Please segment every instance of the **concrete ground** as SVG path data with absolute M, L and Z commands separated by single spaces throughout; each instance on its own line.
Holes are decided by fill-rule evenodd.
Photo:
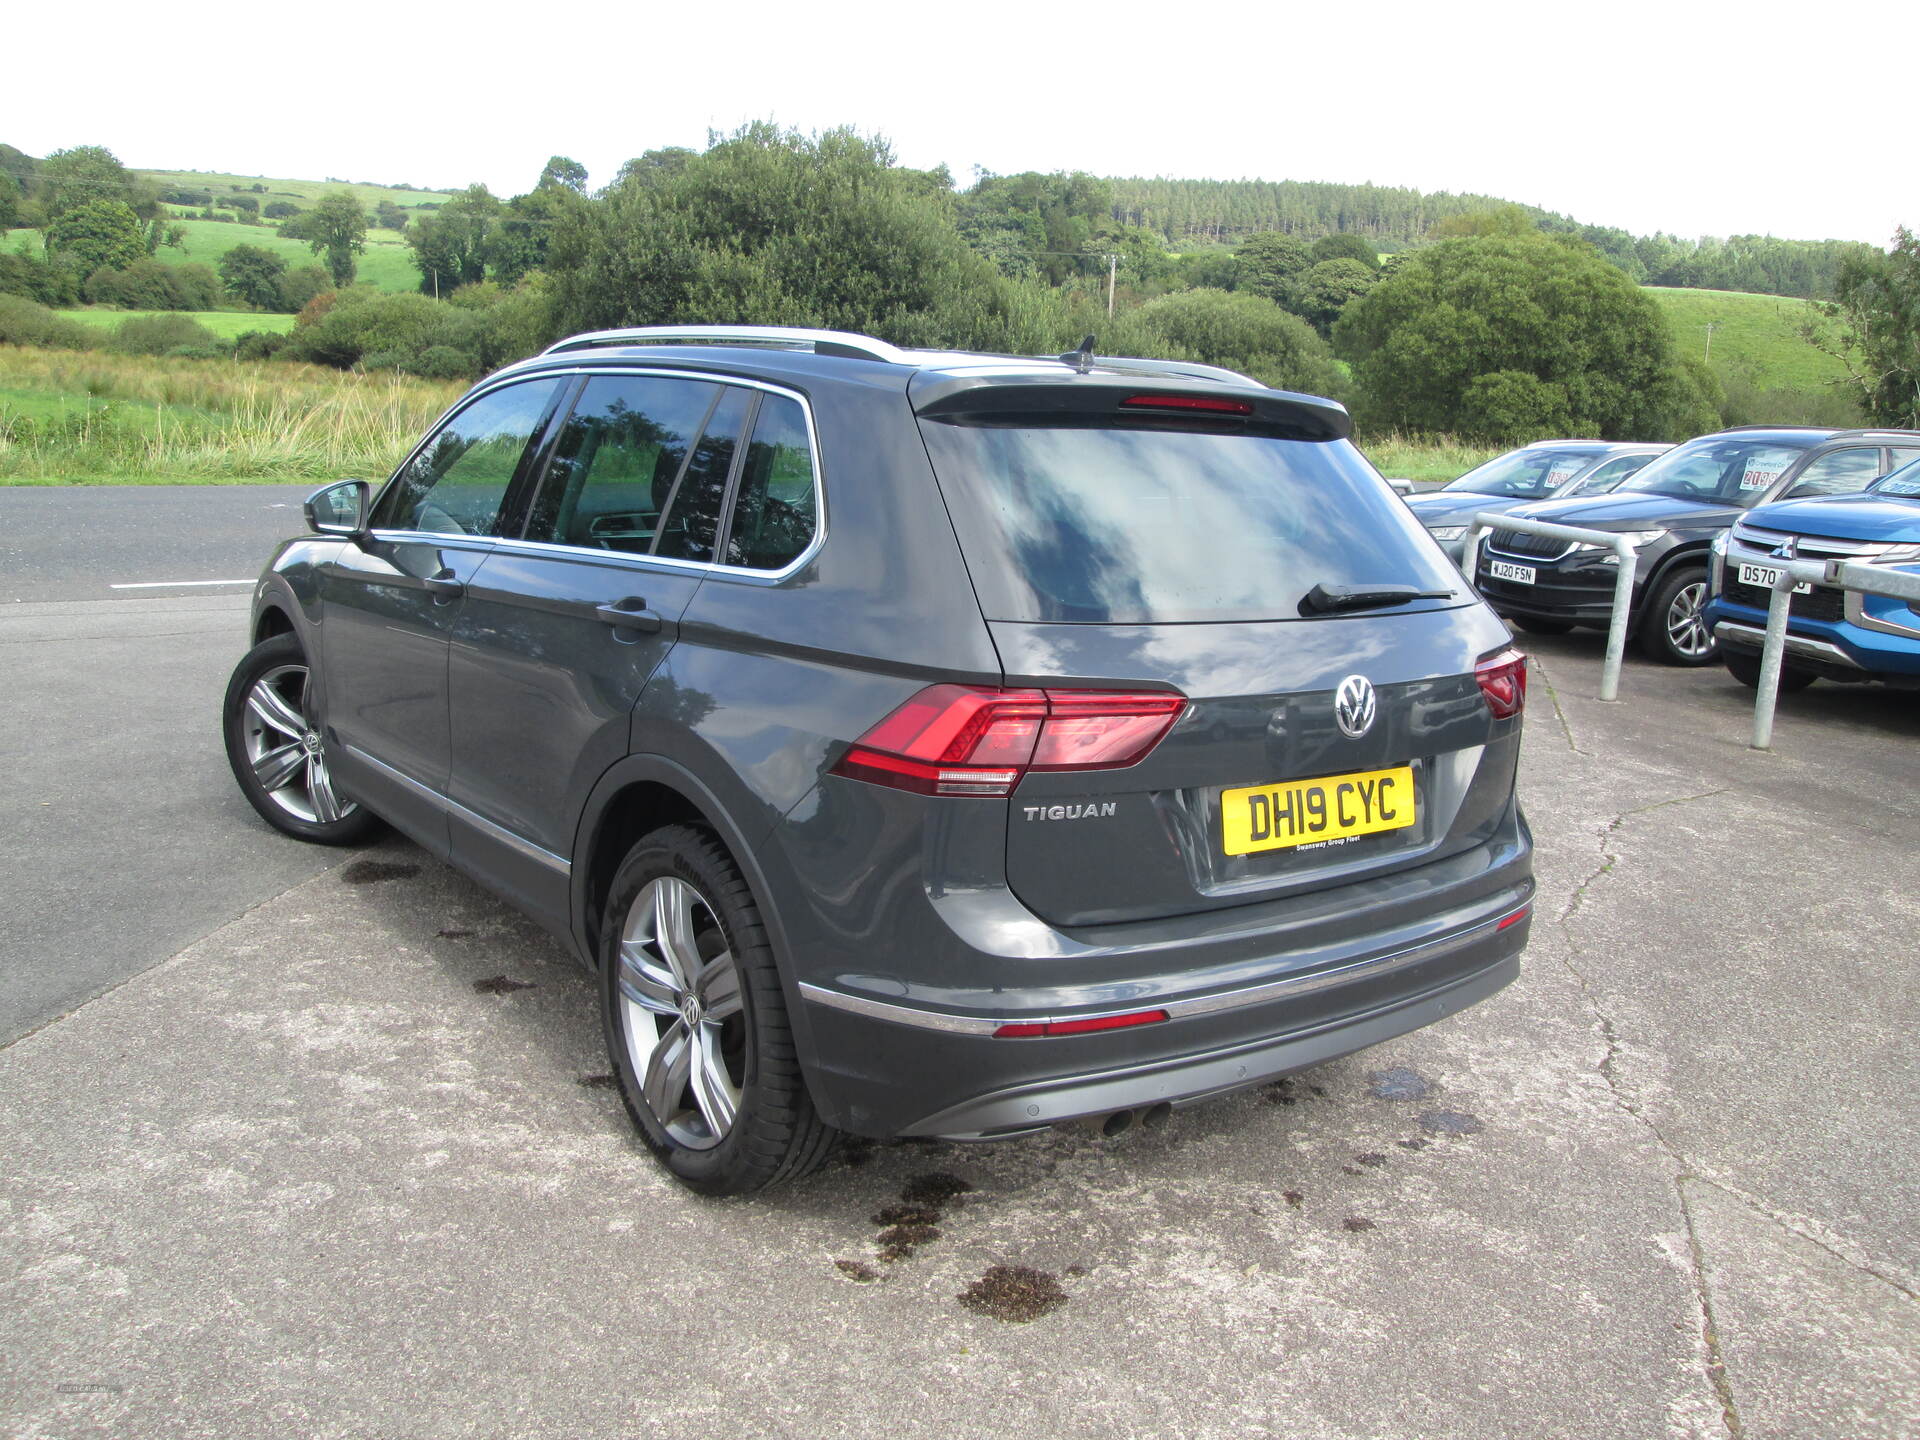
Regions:
M 399 841 L 347 856 L 0 1053 L 0 1433 L 9 1437 L 655 1436 L 1572 1437 L 1887 1437 L 1920 1434 L 1920 1187 L 1916 1178 L 1915 937 L 1920 925 L 1920 714 L 1910 696 L 1821 685 L 1783 702 L 1774 755 L 1744 749 L 1750 698 L 1723 675 L 1629 664 L 1623 704 L 1597 702 L 1598 637 L 1537 640 L 1523 790 L 1539 843 L 1540 903 L 1524 978 L 1490 1003 L 1424 1032 L 1110 1142 L 1073 1130 L 993 1147 L 863 1146 L 807 1182 L 746 1202 L 705 1202 L 671 1185 L 637 1144 L 610 1088 L 591 987 L 569 959 L 477 889 Z M 957 1298 L 996 1264 L 1047 1272 L 1066 1301 L 1029 1323 L 1008 1323 Z M 874 1215 L 945 1174 L 971 1187 L 937 1203 L 939 1237 L 885 1261 Z M 233 816 L 234 835 L 270 849 L 263 827 Z M 205 726 L 179 741 L 194 756 L 215 740 Z

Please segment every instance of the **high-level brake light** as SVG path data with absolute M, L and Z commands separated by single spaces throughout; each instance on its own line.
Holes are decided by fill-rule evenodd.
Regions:
M 1527 683 L 1527 664 L 1525 655 L 1516 649 L 1510 648 L 1480 662 L 1476 665 L 1475 676 L 1494 719 L 1506 719 L 1518 714 L 1524 709 Z
M 1120 402 L 1123 408 L 1202 412 L 1249 416 L 1254 414 L 1254 407 L 1246 402 L 1213 397 L 1172 394 L 1142 394 L 1129 397 Z
M 946 684 L 921 690 L 864 734 L 833 767 L 833 774 L 923 794 L 954 796 L 1006 796 L 1026 772 L 1114 769 L 1136 764 L 1157 745 L 1187 706 L 1185 698 L 1175 693 L 1029 689 L 1007 690 Z

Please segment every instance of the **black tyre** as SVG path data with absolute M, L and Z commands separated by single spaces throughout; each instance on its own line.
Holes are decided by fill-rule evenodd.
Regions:
M 1721 657 L 1726 668 L 1735 680 L 1750 688 L 1758 689 L 1761 667 L 1761 656 L 1752 653 L 1724 650 Z M 1818 678 L 1814 673 L 1783 664 L 1778 687 L 1781 693 L 1792 693 L 1805 689 Z
M 1511 616 L 1511 623 L 1532 634 L 1547 636 L 1563 635 L 1571 632 L 1575 627 L 1571 622 L 1557 620 L 1517 616 Z
M 774 956 L 752 895 L 727 851 L 704 828 L 676 825 L 647 834 L 628 852 L 611 885 L 601 937 L 603 1015 L 610 1058 L 627 1109 L 649 1146 L 684 1184 L 705 1195 L 739 1195 L 810 1173 L 826 1161 L 838 1134 L 818 1117 L 802 1077 Z
M 232 673 L 223 704 L 223 728 L 227 754 L 237 782 L 254 809 L 274 828 L 300 839 L 328 845 L 357 844 L 381 830 L 383 822 L 335 788 L 310 704 L 310 669 L 302 648 L 294 635 L 281 635 L 262 642 L 249 652 Z
M 1715 662 L 1719 649 L 1703 612 L 1708 598 L 1708 581 L 1705 567 L 1684 566 L 1668 574 L 1655 589 L 1642 615 L 1639 632 L 1640 646 L 1649 657 L 1668 664 L 1683 666 L 1702 666 Z

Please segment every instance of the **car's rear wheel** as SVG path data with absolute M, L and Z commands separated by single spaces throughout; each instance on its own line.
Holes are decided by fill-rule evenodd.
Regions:
M 1641 647 L 1651 658 L 1678 666 L 1703 666 L 1718 658 L 1718 645 L 1704 614 L 1709 594 L 1705 567 L 1684 567 L 1673 572 L 1659 583 L 1645 612 L 1640 631 Z
M 287 633 L 261 642 L 243 658 L 232 674 L 223 704 L 223 729 L 230 766 L 246 798 L 267 822 L 285 834 L 316 843 L 338 845 L 360 843 L 380 829 L 382 821 L 340 792 L 332 780 L 312 702 L 312 674 L 298 638 Z
M 1575 627 L 1572 622 L 1549 619 L 1520 616 L 1512 616 L 1512 623 L 1531 634 L 1547 636 L 1563 635 L 1571 632 Z
M 1743 652 L 1725 651 L 1721 657 L 1726 668 L 1735 680 L 1750 688 L 1758 688 L 1761 668 L 1761 656 Z M 1780 693 L 1791 693 L 1805 689 L 1818 678 L 1813 672 L 1783 664 L 1780 672 L 1779 687 Z
M 603 1012 L 610 1058 L 627 1108 L 649 1146 L 685 1185 L 710 1195 L 744 1194 L 809 1173 L 825 1161 L 838 1134 L 816 1114 L 802 1076 L 774 957 L 756 905 L 736 865 L 710 831 L 677 824 L 640 839 L 623 861 L 611 885 L 601 936 Z

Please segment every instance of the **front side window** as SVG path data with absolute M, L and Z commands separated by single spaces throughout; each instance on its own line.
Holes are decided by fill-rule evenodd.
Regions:
M 453 416 L 404 464 L 382 496 L 373 522 L 374 528 L 488 536 L 500 535 L 503 503 L 526 450 L 562 383 L 557 377 L 510 384 L 483 395 Z
M 1865 489 L 1881 472 L 1880 451 L 1877 447 L 1854 447 L 1835 451 L 1812 460 L 1796 478 L 1787 497 L 1794 498 L 1849 494 Z
M 763 400 L 749 447 L 728 534 L 725 563 L 746 568 L 778 571 L 796 559 L 812 541 L 817 522 L 813 462 L 804 412 L 797 400 L 769 394 Z
M 607 375 L 590 377 L 554 443 L 552 459 L 531 512 L 525 539 L 635 554 L 652 553 L 659 535 L 660 519 L 705 419 L 724 387 L 712 382 L 668 377 Z

